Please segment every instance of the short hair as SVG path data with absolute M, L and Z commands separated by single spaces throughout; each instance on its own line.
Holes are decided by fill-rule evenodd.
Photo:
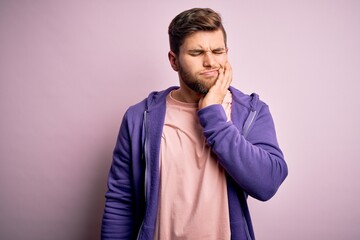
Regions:
M 220 14 L 209 8 L 193 8 L 182 12 L 175 17 L 170 24 L 168 30 L 170 46 L 170 50 L 174 52 L 178 57 L 180 47 L 184 42 L 186 37 L 198 31 L 211 31 L 222 30 L 225 44 L 226 47 L 227 43 L 227 39 L 226 32 L 223 26 L 222 21 Z

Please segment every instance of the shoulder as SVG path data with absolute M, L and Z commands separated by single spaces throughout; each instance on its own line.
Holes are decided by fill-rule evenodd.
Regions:
M 232 94 L 233 102 L 242 106 L 246 108 L 250 111 L 258 110 L 265 106 L 267 106 L 265 102 L 262 101 L 257 93 L 247 94 L 244 93 L 238 89 L 234 87 L 230 87 L 229 90 L 230 90 Z
M 125 117 L 129 118 L 139 117 L 139 115 L 143 115 L 145 111 L 148 111 L 154 108 L 159 107 L 164 107 L 165 105 L 166 98 L 167 94 L 178 87 L 169 87 L 169 88 L 159 91 L 155 91 L 151 92 L 148 96 L 141 101 L 135 104 L 130 106 L 127 110 L 125 114 Z

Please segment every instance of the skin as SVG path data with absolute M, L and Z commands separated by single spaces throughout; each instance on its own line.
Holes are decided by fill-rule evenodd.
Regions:
M 171 50 L 168 55 L 170 63 L 173 69 L 178 72 L 180 88 L 174 91 L 172 95 L 176 100 L 189 103 L 199 103 L 199 109 L 215 104 L 221 104 L 226 94 L 232 80 L 232 68 L 228 61 L 228 50 L 225 44 L 223 34 L 221 30 L 215 31 L 198 31 L 185 38 L 184 42 L 180 47 L 178 56 L 174 53 Z

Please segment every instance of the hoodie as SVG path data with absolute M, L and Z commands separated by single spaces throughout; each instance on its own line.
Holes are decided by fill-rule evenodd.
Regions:
M 219 104 L 210 105 L 198 111 L 199 121 L 208 144 L 226 172 L 227 187 L 229 208 L 231 239 L 242 240 L 254 240 L 255 238 L 247 203 L 248 196 L 264 201 L 269 200 L 276 192 L 288 174 L 288 170 L 283 154 L 278 145 L 273 121 L 268 106 L 255 94 L 247 95 L 231 86 L 232 100 L 231 121 L 227 121 L 226 115 L 223 107 Z M 144 100 L 128 109 L 123 117 L 113 155 L 113 160 L 109 174 L 105 208 L 102 223 L 101 236 L 103 240 L 118 239 L 153 239 L 154 235 L 158 204 L 159 180 L 159 159 L 161 138 L 166 109 L 166 96 L 177 87 L 171 87 L 163 91 L 153 92 Z

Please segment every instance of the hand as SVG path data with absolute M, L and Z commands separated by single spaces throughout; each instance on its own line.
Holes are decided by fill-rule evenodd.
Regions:
M 231 66 L 229 62 L 227 62 L 225 66 L 221 66 L 219 70 L 219 74 L 217 79 L 214 85 L 211 87 L 206 95 L 200 99 L 199 104 L 199 109 L 201 109 L 213 104 L 221 104 L 223 101 L 232 80 L 232 70 Z

